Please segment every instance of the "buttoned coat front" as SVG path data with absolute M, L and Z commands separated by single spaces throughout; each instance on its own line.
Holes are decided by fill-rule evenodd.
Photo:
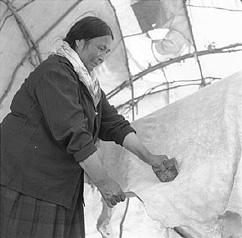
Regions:
M 134 130 L 123 116 L 119 115 L 114 107 L 110 106 L 103 91 L 100 101 L 96 109 L 87 89 L 79 79 L 71 64 L 66 58 L 56 55 L 52 55 L 30 74 L 14 97 L 11 106 L 11 111 L 5 118 L 1 124 L 1 184 L 14 190 L 30 196 L 70 208 L 73 197 L 77 189 L 83 189 L 83 170 L 78 163 L 84 160 L 89 156 L 96 151 L 95 143 L 98 138 L 109 141 L 114 141 L 121 145 L 126 135 Z

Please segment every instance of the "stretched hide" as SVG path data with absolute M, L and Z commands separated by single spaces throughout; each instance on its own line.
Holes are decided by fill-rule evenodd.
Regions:
M 124 191 L 131 191 L 137 194 L 143 201 L 146 211 L 151 218 L 160 222 L 161 227 L 178 227 L 188 231 L 196 237 L 221 237 L 222 223 L 218 223 L 218 218 L 227 211 L 231 213 L 237 213 L 238 217 L 242 215 L 241 182 L 241 143 L 242 133 L 241 129 L 242 95 L 242 73 L 240 72 L 204 88 L 198 92 L 174 103 L 143 118 L 136 121 L 132 124 L 144 144 L 155 154 L 164 154 L 170 157 L 175 157 L 178 162 L 179 174 L 174 181 L 167 183 L 161 183 L 157 178 L 150 167 L 141 161 L 134 155 L 116 144 L 108 142 L 100 142 L 99 151 L 103 164 L 110 176 L 120 184 Z

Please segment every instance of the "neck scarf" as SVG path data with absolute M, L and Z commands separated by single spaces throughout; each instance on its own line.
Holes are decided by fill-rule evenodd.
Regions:
M 79 80 L 85 85 L 89 92 L 93 100 L 96 109 L 101 97 L 101 90 L 99 82 L 96 75 L 94 71 L 93 71 L 89 75 L 89 73 L 87 69 L 84 65 L 77 53 L 71 48 L 67 42 L 63 41 L 62 41 L 55 44 L 53 49 L 51 52 L 58 55 L 62 56 L 68 59 L 73 66 L 75 71 L 78 75 L 79 76 Z

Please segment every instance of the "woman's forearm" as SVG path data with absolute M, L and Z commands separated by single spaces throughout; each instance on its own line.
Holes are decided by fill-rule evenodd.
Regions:
M 123 147 L 131 152 L 137 156 L 143 161 L 146 163 L 151 165 L 149 159 L 147 158 L 149 158 L 151 154 L 149 150 L 145 147 L 135 133 L 131 133 L 127 134 L 123 142 Z
M 108 176 L 106 171 L 103 167 L 99 159 L 97 152 L 93 153 L 93 154 L 83 161 L 79 162 L 79 164 L 84 170 L 88 175 L 90 177 L 94 184 L 98 185 L 98 184 L 102 183 L 108 179 Z
M 101 192 L 102 196 L 106 202 L 109 207 L 112 207 L 118 203 L 124 201 L 125 199 L 125 194 L 122 190 L 118 183 L 113 180 L 113 179 L 109 177 L 106 171 L 103 167 L 99 159 L 97 152 L 94 152 L 93 154 L 83 161 L 78 163 L 80 164 L 80 165 L 88 175 L 99 190 Z
M 135 133 L 131 133 L 127 134 L 123 142 L 123 147 L 131 152 L 140 158 L 141 160 L 150 165 L 153 166 L 155 165 L 156 161 L 153 161 L 153 156 L 150 151 L 146 148 Z
M 153 154 L 144 146 L 135 133 L 130 133 L 126 135 L 126 136 L 123 143 L 124 148 L 125 148 L 136 155 L 143 161 L 151 166 L 152 166 L 153 171 L 160 180 L 162 182 L 168 182 L 174 180 L 177 175 L 178 175 L 178 171 L 176 166 L 177 164 L 175 158 L 170 159 L 165 155 L 155 155 Z

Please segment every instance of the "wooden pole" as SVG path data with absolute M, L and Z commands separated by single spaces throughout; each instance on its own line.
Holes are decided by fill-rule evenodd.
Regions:
M 186 0 L 183 0 L 183 4 L 185 13 L 187 19 L 190 32 L 194 48 L 195 52 L 194 51 L 194 56 L 198 64 L 199 69 L 201 77 L 201 86 L 204 87 L 206 86 L 206 84 L 203 74 L 201 64 L 197 53 L 197 49 L 195 40 L 192 28 L 192 26 L 188 12 L 186 4 Z
M 118 25 L 120 32 L 121 38 L 121 42 L 122 42 L 124 47 L 124 51 L 126 67 L 128 71 L 129 79 L 129 83 L 131 90 L 132 109 L 132 119 L 134 122 L 135 116 L 135 111 L 134 94 L 134 90 L 133 79 L 132 75 L 130 71 L 129 65 L 128 58 L 127 54 L 126 49 L 124 38 L 122 34 L 122 32 L 119 22 L 116 12 L 115 8 L 112 4 L 110 0 L 108 0 L 108 1 L 110 5 L 113 9 L 115 15 L 116 21 Z

